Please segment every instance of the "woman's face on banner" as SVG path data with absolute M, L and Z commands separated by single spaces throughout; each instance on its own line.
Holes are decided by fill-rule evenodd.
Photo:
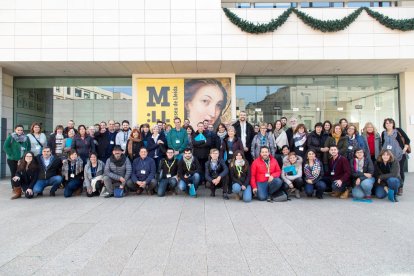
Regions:
M 220 115 L 223 107 L 224 97 L 222 91 L 217 87 L 213 85 L 207 85 L 200 88 L 195 94 L 192 100 L 188 102 L 186 106 L 188 110 L 188 116 L 190 121 L 194 124 L 208 120 L 210 124 L 214 124 Z

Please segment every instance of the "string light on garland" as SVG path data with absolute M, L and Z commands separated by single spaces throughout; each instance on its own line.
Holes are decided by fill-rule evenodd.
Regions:
M 272 20 L 268 23 L 254 23 L 241 18 L 227 8 L 223 8 L 223 10 L 229 20 L 235 25 L 245 32 L 253 34 L 258 34 L 272 32 L 276 30 L 285 23 L 291 14 L 294 13 L 307 25 L 316 30 L 323 32 L 337 32 L 345 29 L 357 19 L 364 9 L 367 13 L 367 14 L 376 20 L 385 27 L 395 30 L 406 31 L 410 31 L 414 30 L 414 18 L 410 19 L 393 19 L 378 12 L 372 10 L 366 7 L 361 7 L 342 19 L 332 20 L 323 20 L 317 19 L 295 8 L 290 8 L 285 11 L 278 17 Z

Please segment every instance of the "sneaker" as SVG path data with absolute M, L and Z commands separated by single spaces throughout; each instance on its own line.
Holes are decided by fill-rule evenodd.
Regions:
M 50 191 L 49 195 L 52 197 L 53 197 L 57 196 L 55 195 L 55 191 Z
M 295 191 L 295 197 L 298 199 L 302 198 L 301 197 L 300 192 L 297 188 Z
M 267 202 L 272 203 L 273 203 L 273 199 L 270 195 L 269 197 L 268 195 Z
M 113 195 L 115 194 L 111 194 L 109 193 L 103 197 L 108 198 L 115 196 Z
M 110 193 L 106 191 L 103 191 L 100 196 L 107 198 L 108 195 L 110 195 Z
M 318 194 L 315 196 L 319 199 L 323 199 L 323 194 Z

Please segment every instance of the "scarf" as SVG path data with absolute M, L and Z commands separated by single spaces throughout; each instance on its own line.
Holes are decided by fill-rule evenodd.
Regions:
M 116 167 L 122 167 L 124 164 L 126 160 L 126 156 L 123 154 L 122 154 L 119 160 L 115 159 L 114 155 L 111 155 L 110 160 L 111 162 L 115 164 Z
M 282 127 L 281 129 L 277 130 L 275 128 L 274 132 L 274 136 L 276 140 L 284 130 L 283 129 Z
M 142 140 L 138 138 L 130 138 L 129 140 L 130 142 L 128 144 L 127 151 L 129 156 L 132 157 L 133 155 L 133 143 L 135 142 L 139 142 Z
M 63 144 L 64 136 L 61 134 L 56 134 L 55 137 L 55 154 L 57 155 L 61 155 L 63 152 Z
M 22 135 L 18 135 L 18 134 L 14 132 L 14 133 L 11 134 L 12 137 L 15 141 L 19 143 L 23 143 L 27 141 L 27 136 L 23 133 Z
M 336 134 L 335 132 L 331 134 L 333 135 L 332 136 L 335 140 L 335 144 L 337 145 L 339 140 L 342 135 L 343 134 Z
M 227 135 L 227 131 L 225 131 L 221 133 L 219 132 L 217 132 L 218 137 L 219 135 L 220 140 L 223 140 Z
M 382 149 L 387 149 L 388 146 L 392 146 L 391 151 L 394 155 L 397 160 L 399 161 L 401 160 L 403 155 L 403 151 L 400 146 L 397 140 L 397 138 L 398 134 L 396 129 L 393 129 L 393 131 L 391 135 L 387 135 L 389 134 L 385 131 L 384 132 L 384 143 Z
M 78 157 L 75 161 L 72 161 L 68 160 L 70 159 L 66 159 L 63 161 L 62 168 L 62 174 L 65 178 L 67 181 L 69 178 L 69 166 L 71 166 L 73 162 L 75 163 L 75 173 L 74 171 L 75 176 L 82 172 L 83 170 L 83 163 L 82 159 Z
M 321 164 L 319 160 L 317 159 L 316 159 L 313 166 L 310 166 L 307 162 L 304 167 L 304 171 L 306 178 L 313 181 L 319 178 L 321 173 Z
M 193 156 L 189 159 L 183 158 L 184 161 L 186 166 L 189 171 L 191 170 L 189 169 L 188 168 L 191 168 L 191 165 L 193 161 L 194 156 L 193 158 Z
M 363 173 L 364 161 L 364 159 L 358 160 L 360 159 L 356 158 L 354 160 L 354 169 L 356 172 L 360 172 Z
M 263 136 L 261 132 L 258 133 L 258 137 L 260 140 L 260 146 L 268 146 L 267 132 L 265 135 L 264 134 Z
M 304 145 L 306 142 L 307 137 L 305 132 L 301 133 L 297 132 L 293 137 L 293 139 L 295 147 L 299 147 Z
M 234 164 L 236 165 L 234 166 L 238 166 L 243 167 L 245 165 L 245 161 L 242 159 L 243 160 L 238 160 L 236 159 Z

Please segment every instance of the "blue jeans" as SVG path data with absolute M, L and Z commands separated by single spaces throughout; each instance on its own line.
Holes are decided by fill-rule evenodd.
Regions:
M 266 200 L 269 196 L 271 196 L 280 189 L 282 188 L 283 184 L 282 180 L 279 178 L 274 178 L 270 183 L 268 182 L 258 182 L 257 185 L 257 195 L 259 200 L 262 201 Z
M 316 196 L 322 196 L 326 189 L 326 184 L 324 181 L 320 180 L 313 184 L 311 184 L 305 183 L 305 185 L 304 189 L 307 196 L 313 196 L 313 193 L 315 189 L 316 191 Z
M 392 190 L 394 190 L 395 194 L 397 194 L 398 189 L 400 186 L 400 182 L 401 182 L 398 178 L 394 177 L 391 177 L 386 180 L 388 188 Z M 386 197 L 387 195 L 387 193 L 382 185 L 377 185 L 375 188 L 375 193 L 377 198 L 382 199 Z
M 201 178 L 199 173 L 196 173 L 193 175 L 185 181 L 184 180 L 180 180 L 180 181 L 178 184 L 178 186 L 181 191 L 185 191 L 188 192 L 188 184 L 192 183 L 193 184 L 194 184 L 196 190 L 197 190 L 200 182 Z
M 44 188 L 48 186 L 52 186 L 51 190 L 49 191 L 54 192 L 56 192 L 62 182 L 62 177 L 57 175 L 55 176 L 48 178 L 50 179 L 42 180 L 37 180 L 33 188 L 33 190 L 34 194 L 38 194 L 43 192 Z
M 373 177 L 369 178 L 367 178 L 360 182 L 360 185 L 356 185 L 352 190 L 352 194 L 353 198 L 362 199 L 367 196 L 371 196 L 372 188 L 375 182 L 375 178 Z
M 82 187 L 82 182 L 78 179 L 72 179 L 70 180 L 69 180 L 65 187 L 64 192 L 64 197 L 71 197 L 74 192 L 78 189 Z
M 242 191 L 242 197 L 244 202 L 250 202 L 252 199 L 252 190 L 250 185 L 248 185 L 244 191 L 241 190 L 242 186 L 241 185 L 237 183 L 233 183 L 232 186 L 232 192 L 238 194 Z
M 159 181 L 158 188 L 157 192 L 158 196 L 162 197 L 166 195 L 165 194 L 168 187 L 170 190 L 174 190 L 176 187 L 178 182 L 176 178 L 175 177 L 171 177 L 168 179 L 162 179 Z

